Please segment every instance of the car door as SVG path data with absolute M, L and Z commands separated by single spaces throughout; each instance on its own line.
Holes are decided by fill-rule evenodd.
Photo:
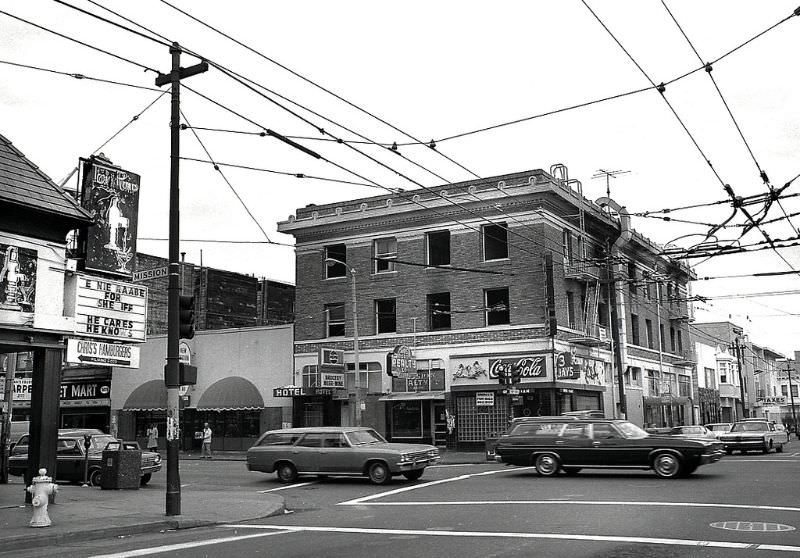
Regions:
M 591 430 L 591 449 L 587 456 L 590 465 L 597 466 L 626 466 L 631 464 L 632 460 L 629 444 L 627 439 L 609 423 L 593 423 Z
M 299 439 L 292 448 L 291 453 L 291 457 L 299 473 L 315 473 L 319 471 L 319 462 L 321 443 L 324 434 L 317 432 L 309 432 Z
M 352 473 L 361 472 L 356 453 L 352 449 L 342 433 L 325 433 L 322 438 L 319 450 L 319 458 L 318 469 L 321 472 L 332 473 Z
M 57 467 L 56 479 L 59 480 L 77 482 L 83 480 L 84 453 L 79 441 L 74 439 L 58 439 L 56 455 L 57 461 Z
M 560 458 L 562 465 L 568 466 L 573 465 L 584 465 L 590 457 L 589 452 L 593 441 L 590 437 L 588 429 L 588 424 L 583 423 L 573 424 L 568 423 L 554 440 L 554 448 Z

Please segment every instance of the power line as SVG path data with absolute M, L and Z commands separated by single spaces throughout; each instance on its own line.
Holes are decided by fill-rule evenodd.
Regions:
M 17 67 L 65 76 L 80 80 L 96 81 L 96 82 L 122 86 L 151 91 L 162 91 L 156 88 L 139 85 L 106 79 L 93 77 L 85 74 L 60 71 L 52 69 L 13 62 L 4 60 L 0 60 L 0 64 L 4 64 Z

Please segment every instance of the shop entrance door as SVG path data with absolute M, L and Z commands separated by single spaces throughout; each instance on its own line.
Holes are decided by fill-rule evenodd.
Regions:
M 307 427 L 318 427 L 324 425 L 324 404 L 320 402 L 305 402 L 303 410 L 303 425 Z
M 444 401 L 438 401 L 434 403 L 434 445 L 439 446 L 446 446 L 447 428 L 446 406 Z

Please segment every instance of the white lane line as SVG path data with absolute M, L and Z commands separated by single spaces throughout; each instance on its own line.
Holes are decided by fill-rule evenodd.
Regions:
M 656 544 L 660 545 L 692 547 L 704 547 L 755 550 L 769 550 L 800 553 L 800 546 L 774 545 L 720 541 L 625 536 L 513 532 L 467 531 L 433 530 L 391 529 L 298 526 L 288 528 L 297 532 L 347 533 L 384 535 L 441 536 L 449 537 L 531 539 L 625 543 Z M 272 525 L 224 525 L 229 528 L 256 529 L 288 529 L 286 526 Z
M 267 533 L 262 533 L 227 537 L 182 543 L 139 549 L 117 553 L 90 556 L 90 558 L 131 558 L 181 550 L 198 547 L 239 541 L 248 539 L 259 538 L 275 535 L 291 533 L 296 531 L 293 529 L 287 529 L 281 526 L 280 530 Z
M 449 478 L 417 484 L 380 493 L 339 503 L 336 505 L 360 505 L 365 502 L 409 491 L 428 487 L 436 485 L 460 480 L 464 480 L 476 476 L 482 476 L 507 472 L 516 471 L 521 471 L 535 468 L 533 467 L 516 467 L 518 468 L 496 470 L 472 474 L 467 474 Z
M 298 483 L 279 487 L 275 488 L 258 491 L 258 493 L 265 493 L 277 491 L 294 488 L 305 486 L 317 483 L 319 481 L 307 481 L 309 482 Z
M 508 500 L 494 501 L 415 501 L 393 502 L 370 502 L 363 505 L 378 506 L 469 506 L 492 505 L 547 505 L 614 506 L 675 507 L 720 508 L 796 512 L 800 512 L 800 507 L 751 505 L 715 503 L 677 502 L 661 502 L 597 501 L 541 500 Z
M 754 462 L 761 463 L 765 462 L 784 463 L 796 463 L 800 462 L 800 460 L 784 459 L 736 459 L 735 462 Z
M 426 467 L 431 469 L 436 468 L 464 467 L 469 466 L 491 465 L 497 463 L 487 461 L 486 463 L 469 463 L 447 464 L 433 465 Z

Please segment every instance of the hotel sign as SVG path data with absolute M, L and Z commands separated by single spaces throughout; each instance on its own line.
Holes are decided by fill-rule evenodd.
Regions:
M 147 288 L 139 285 L 84 275 L 78 275 L 75 304 L 75 333 L 82 336 L 96 337 L 133 342 L 146 342 L 146 316 Z

